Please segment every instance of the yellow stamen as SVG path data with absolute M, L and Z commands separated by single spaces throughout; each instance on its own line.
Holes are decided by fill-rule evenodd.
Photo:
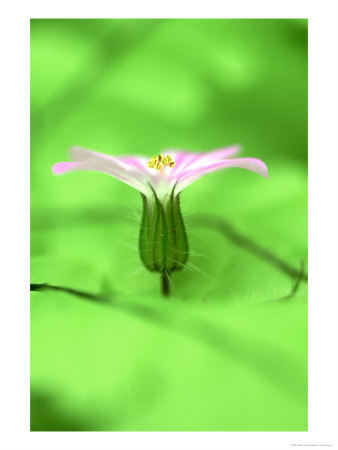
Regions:
M 163 174 L 166 166 L 167 167 L 173 168 L 175 165 L 175 163 L 170 155 L 163 156 L 162 154 L 159 154 L 157 158 L 156 156 L 151 157 L 148 163 L 148 167 L 150 168 L 154 168 L 159 171 Z

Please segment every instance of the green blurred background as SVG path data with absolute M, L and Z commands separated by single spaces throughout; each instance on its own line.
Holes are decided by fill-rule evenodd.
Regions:
M 307 430 L 307 284 L 303 281 L 292 298 L 282 299 L 291 292 L 295 279 L 201 221 L 200 214 L 225 219 L 238 231 L 298 269 L 303 259 L 307 271 L 307 20 L 39 20 L 31 20 L 31 283 L 45 283 L 104 295 L 111 303 L 93 301 L 60 291 L 31 292 L 31 430 L 100 431 L 121 430 L 280 431 Z M 172 298 L 167 302 L 160 296 L 159 276 L 143 269 L 137 251 L 142 199 L 137 191 L 104 174 L 81 172 L 55 178 L 50 171 L 53 163 L 69 160 L 68 149 L 74 144 L 113 155 L 142 154 L 150 156 L 170 147 L 201 152 L 240 143 L 245 156 L 262 158 L 269 167 L 270 180 L 240 169 L 223 170 L 206 176 L 182 192 L 181 199 L 191 250 L 188 268 L 173 275 Z

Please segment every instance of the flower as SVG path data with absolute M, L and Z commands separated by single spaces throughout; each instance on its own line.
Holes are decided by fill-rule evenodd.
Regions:
M 255 158 L 233 158 L 239 151 L 239 146 L 235 146 L 204 153 L 196 153 L 172 150 L 168 151 L 170 160 L 175 164 L 171 165 L 163 163 L 162 170 L 158 170 L 150 163 L 159 157 L 154 156 L 150 160 L 146 157 L 127 156 L 116 157 L 73 146 L 70 152 L 73 162 L 61 162 L 54 165 L 53 170 L 54 174 L 58 175 L 75 170 L 90 170 L 104 172 L 135 188 L 147 196 L 152 196 L 153 189 L 161 200 L 171 193 L 174 187 L 176 195 L 188 186 L 206 174 L 218 170 L 233 167 L 243 168 L 257 173 L 268 178 L 267 168 L 263 161 Z
M 179 195 L 182 190 L 206 174 L 221 169 L 235 167 L 250 170 L 268 178 L 268 171 L 264 162 L 255 158 L 233 158 L 239 151 L 239 146 L 235 146 L 204 153 L 196 153 L 173 150 L 164 155 L 160 154 L 151 158 L 131 156 L 115 157 L 74 146 L 70 151 L 73 162 L 61 162 L 54 165 L 52 169 L 54 174 L 58 175 L 75 170 L 89 170 L 107 173 L 141 192 L 143 200 L 143 215 L 139 242 L 140 256 L 142 261 L 148 270 L 162 274 L 162 291 L 166 296 L 169 292 L 169 274 L 184 267 L 188 258 L 188 243 L 183 220 L 180 209 Z

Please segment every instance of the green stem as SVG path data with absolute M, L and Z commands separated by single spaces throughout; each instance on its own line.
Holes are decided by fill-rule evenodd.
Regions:
M 162 290 L 162 295 L 165 297 L 169 297 L 170 295 L 170 289 L 169 280 L 168 276 L 166 272 L 162 272 L 161 274 Z

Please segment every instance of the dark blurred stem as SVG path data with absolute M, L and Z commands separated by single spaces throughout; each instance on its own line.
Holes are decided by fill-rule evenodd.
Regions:
M 170 295 L 170 291 L 169 278 L 166 272 L 162 272 L 161 276 L 162 288 L 162 295 L 165 297 L 169 297 Z
M 99 302 L 107 302 L 109 299 L 103 296 L 99 295 L 97 295 L 82 291 L 70 288 L 58 286 L 51 285 L 47 283 L 32 284 L 31 282 L 30 287 L 30 291 L 39 291 L 50 290 L 63 292 L 78 296 L 89 300 L 93 300 Z
M 304 268 L 300 271 L 286 262 L 270 251 L 266 249 L 258 243 L 236 230 L 231 224 L 224 219 L 216 217 L 200 215 L 197 218 L 199 224 L 204 224 L 218 231 L 223 235 L 230 239 L 235 244 L 244 248 L 248 251 L 265 260 L 279 269 L 293 277 L 301 276 L 301 280 L 308 282 L 308 275 L 304 272 Z

